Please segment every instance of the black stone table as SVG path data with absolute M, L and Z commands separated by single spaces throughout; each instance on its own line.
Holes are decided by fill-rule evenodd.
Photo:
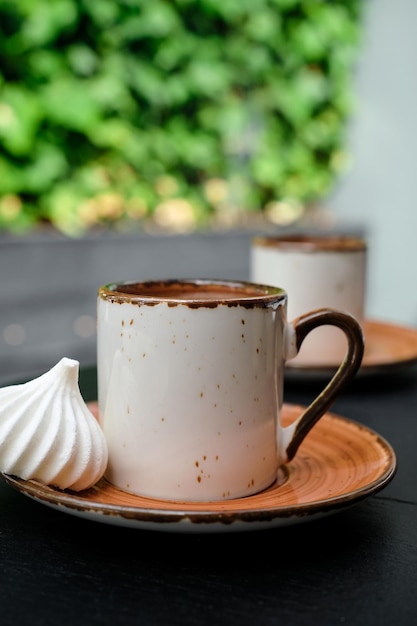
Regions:
M 113 526 L 71 516 L 33 501 L 0 480 L 0 622 L 2 626 L 139 625 L 183 626 L 204 624 L 233 626 L 276 625 L 299 626 L 317 623 L 323 626 L 417 625 L 417 371 L 411 368 L 399 375 L 360 378 L 349 387 L 332 408 L 333 412 L 362 423 L 375 430 L 393 445 L 398 461 L 397 473 L 387 487 L 344 511 L 299 525 L 251 532 L 212 534 L 172 534 Z M 317 390 L 317 381 L 293 381 L 286 382 L 286 402 L 307 404 Z M 96 376 L 93 368 L 80 371 L 80 385 L 86 401 L 95 399 Z

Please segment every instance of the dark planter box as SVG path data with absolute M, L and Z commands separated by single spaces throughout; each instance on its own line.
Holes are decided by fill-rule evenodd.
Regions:
M 27 380 L 45 372 L 65 356 L 78 360 L 82 366 L 94 365 L 96 360 L 96 344 L 95 325 L 97 288 L 102 284 L 117 280 L 173 278 L 219 278 L 248 279 L 250 263 L 250 243 L 255 231 L 202 232 L 186 235 L 116 234 L 109 233 L 89 236 L 74 240 L 52 234 L 21 237 L 3 237 L 0 242 L 0 385 Z

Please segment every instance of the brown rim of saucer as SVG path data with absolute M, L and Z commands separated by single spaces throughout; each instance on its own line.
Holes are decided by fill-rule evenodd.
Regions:
M 233 530 L 236 523 L 245 522 L 245 529 L 264 527 L 307 521 L 317 516 L 337 512 L 381 490 L 389 483 L 396 473 L 396 456 L 392 447 L 381 435 L 364 425 L 333 413 L 327 413 L 306 438 L 294 460 L 287 466 L 283 478 L 269 488 L 251 496 L 229 500 L 206 502 L 192 502 L 160 500 L 123 492 L 103 479 L 90 489 L 79 492 L 64 491 L 29 480 L 25 480 L 3 474 L 3 478 L 14 488 L 40 502 L 64 512 L 71 513 L 106 523 L 181 532 L 191 528 L 203 532 L 214 530 Z M 304 407 L 283 403 L 283 423 L 288 424 L 298 417 Z M 98 407 L 96 402 L 90 402 L 88 407 L 97 416 Z

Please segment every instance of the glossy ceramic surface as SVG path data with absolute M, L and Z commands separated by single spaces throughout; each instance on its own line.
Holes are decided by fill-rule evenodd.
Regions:
M 325 307 L 347 312 L 360 322 L 364 319 L 365 307 L 367 247 L 365 239 L 346 235 L 284 235 L 280 236 L 259 236 L 254 238 L 251 248 L 250 269 L 251 279 L 258 283 L 283 287 L 288 293 L 288 319 L 293 320 L 306 312 Z M 302 367 L 342 361 L 345 350 L 345 339 L 339 331 L 326 325 L 318 329 L 307 338 L 300 353 L 294 358 L 294 363 Z
M 120 283 L 100 288 L 97 311 L 97 359 L 99 418 L 108 445 L 108 463 L 104 477 L 112 484 L 128 492 L 162 500 L 208 502 L 246 497 L 262 491 L 274 483 L 279 466 L 292 459 L 303 439 L 355 375 L 361 363 L 364 347 L 362 330 L 354 318 L 341 312 L 323 310 L 307 312 L 292 322 L 287 322 L 286 311 L 287 294 L 282 289 L 244 282 L 196 279 Z M 290 428 L 282 428 L 280 417 L 285 360 L 304 350 L 305 341 L 324 325 L 333 327 L 349 346 L 347 358 L 340 358 L 342 366 Z
M 159 499 L 207 501 L 244 497 L 264 489 L 274 482 L 278 464 L 277 446 L 281 438 L 276 397 L 281 397 L 282 366 L 286 345 L 284 340 L 286 294 L 280 289 L 241 282 L 192 279 L 119 283 L 100 288 L 97 305 L 97 365 L 100 420 L 108 447 L 109 460 L 105 475 L 109 482 L 129 492 Z
M 394 372 L 400 369 L 417 363 L 417 329 L 385 322 L 370 319 L 361 323 L 365 339 L 365 351 L 361 366 L 355 377 Z M 337 366 L 332 364 L 301 366 L 288 360 L 286 367 L 286 376 L 293 377 L 293 376 L 311 378 L 331 375 Z
M 340 511 L 383 489 L 394 477 L 396 469 L 396 455 L 389 443 L 376 432 L 358 423 L 332 413 L 327 413 L 307 436 L 294 460 L 285 468 L 280 470 L 277 482 L 271 487 L 256 495 L 227 501 L 187 503 L 158 500 L 126 493 L 111 485 L 104 479 L 92 488 L 80 493 L 59 490 L 31 481 L 25 481 L 11 476 L 3 475 L 8 484 L 27 496 L 56 510 L 98 522 L 120 526 L 169 532 L 225 532 L 270 529 L 308 521 Z M 298 416 L 302 407 L 285 403 L 283 410 L 284 422 L 289 423 Z M 97 410 L 92 403 L 92 410 Z

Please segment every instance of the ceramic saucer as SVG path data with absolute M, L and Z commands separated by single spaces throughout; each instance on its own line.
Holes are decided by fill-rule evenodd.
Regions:
M 280 471 L 276 483 L 262 492 L 245 498 L 204 503 L 156 500 L 123 492 L 102 479 L 93 488 L 77 493 L 42 485 L 34 481 L 27 481 L 8 475 L 2 475 L 7 483 L 25 495 L 56 510 L 98 522 L 140 529 L 174 532 L 221 532 L 242 531 L 281 527 L 311 520 L 340 511 L 381 490 L 390 482 L 396 472 L 396 456 L 389 443 L 376 433 L 365 426 L 332 413 L 326 413 L 307 436 L 293 461 Z M 289 423 L 299 415 L 303 407 L 286 403 L 283 408 L 283 423 Z M 89 406 L 93 411 L 97 408 L 94 403 Z
M 365 350 L 362 363 L 356 377 L 386 373 L 393 373 L 403 368 L 417 363 L 417 329 L 371 319 L 363 321 L 362 325 L 365 341 Z M 317 376 L 328 376 L 335 372 L 337 365 L 303 366 L 296 363 L 293 366 L 290 360 L 286 365 L 286 374 L 287 378 L 296 377 L 304 377 L 309 378 Z

